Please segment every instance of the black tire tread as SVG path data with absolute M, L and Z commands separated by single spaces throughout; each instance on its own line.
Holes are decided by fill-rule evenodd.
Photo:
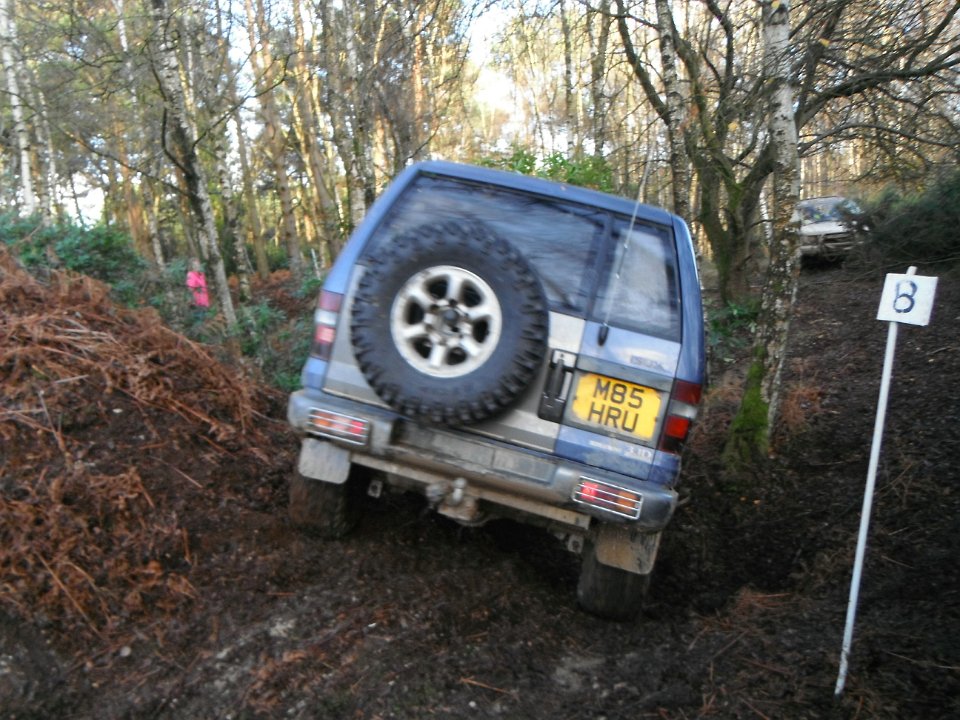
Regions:
M 356 524 L 359 517 L 354 489 L 350 480 L 342 484 L 334 484 L 306 477 L 295 471 L 290 481 L 289 490 L 289 516 L 294 527 L 308 534 L 325 539 L 336 539 L 347 535 Z
M 583 548 L 581 571 L 577 591 L 578 602 L 584 610 L 603 618 L 619 621 L 627 621 L 635 619 L 641 610 L 649 585 L 650 575 L 641 575 L 617 568 L 604 565 L 597 561 L 594 544 L 588 540 Z
M 363 375 L 380 398 L 401 414 L 433 425 L 467 425 L 482 421 L 508 408 L 529 384 L 543 361 L 549 329 L 546 297 L 535 273 L 521 254 L 482 223 L 446 221 L 421 227 L 398 236 L 375 256 L 367 259 L 368 267 L 358 286 L 352 309 L 351 338 L 355 357 Z M 393 348 L 384 348 L 383 323 L 394 297 L 385 292 L 396 280 L 397 274 L 406 275 L 419 258 L 426 258 L 421 267 L 427 267 L 445 257 L 454 262 L 461 257 L 481 258 L 488 275 L 506 279 L 513 295 L 509 307 L 511 325 L 518 322 L 517 347 L 505 370 L 473 392 L 463 392 L 455 379 L 434 383 L 437 387 L 428 393 L 411 391 L 407 383 L 398 381 L 397 366 L 405 364 Z

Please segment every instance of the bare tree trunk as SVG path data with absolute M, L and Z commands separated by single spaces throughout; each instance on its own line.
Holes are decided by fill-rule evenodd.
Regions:
M 149 237 L 151 252 L 147 257 L 152 257 L 156 267 L 162 272 L 167 268 L 163 252 L 159 224 L 160 202 L 160 196 L 154 192 L 154 179 L 145 176 L 142 180 L 142 190 L 143 202 L 146 218 L 147 232 Z
M 28 216 L 37 213 L 38 207 L 32 178 L 31 145 L 29 131 L 24 119 L 23 106 L 14 54 L 14 49 L 19 45 L 15 23 L 14 0 L 0 0 L 0 56 L 5 74 L 13 121 L 13 128 L 20 160 L 20 186 L 23 211 Z
M 303 271 L 303 264 L 286 161 L 286 144 L 274 95 L 275 86 L 277 82 L 276 69 L 268 41 L 262 31 L 265 20 L 262 0 L 256 0 L 256 10 L 252 0 L 245 0 L 248 33 L 251 50 L 251 63 L 254 69 L 262 106 L 264 125 L 274 171 L 281 212 L 280 234 L 288 254 L 289 267 L 294 277 L 301 278 Z
M 649 64 L 638 53 L 631 38 L 629 27 L 626 20 L 628 15 L 624 0 L 616 0 L 618 29 L 628 61 L 651 106 L 666 128 L 670 147 L 670 162 L 672 181 L 673 212 L 689 218 L 690 204 L 687 192 L 690 186 L 690 160 L 683 137 L 687 116 L 677 65 L 677 51 L 674 25 L 668 0 L 656 0 L 658 30 L 660 37 L 660 50 L 666 99 L 661 97 L 648 69 Z
M 560 0 L 559 10 L 563 40 L 564 80 L 564 98 L 567 138 L 567 151 L 568 157 L 573 156 L 579 135 L 575 110 L 575 97 L 571 29 L 565 0 Z
M 143 206 L 134 191 L 133 177 L 127 151 L 127 144 L 122 130 L 115 121 L 113 129 L 117 144 L 118 164 L 128 231 L 139 254 L 145 257 L 149 257 L 149 239 L 146 233 L 144 218 Z
M 37 85 L 32 72 L 27 67 L 27 76 L 26 95 L 30 104 L 34 109 L 34 129 L 37 141 L 35 155 L 36 159 L 37 177 L 36 193 L 39 209 L 45 222 L 51 222 L 55 215 L 62 215 L 62 204 L 58 186 L 58 175 L 55 151 L 53 145 L 49 120 L 47 115 L 45 99 L 41 90 Z
M 199 239 L 200 233 L 196 226 L 196 219 L 192 211 L 189 191 L 184 174 L 178 165 L 175 170 L 178 188 L 178 193 L 175 199 L 177 212 L 183 232 L 189 255 L 193 257 L 198 257 L 206 261 L 208 260 L 208 249 L 206 244 Z M 163 138 L 164 148 L 169 158 L 170 154 L 166 145 L 166 138 Z
M 343 8 L 338 8 L 329 0 L 321 0 L 318 7 L 321 19 L 323 63 L 330 71 L 324 82 L 324 106 L 331 119 L 332 133 L 345 172 L 347 204 L 344 214 L 351 228 L 360 222 L 375 194 L 375 180 L 370 149 L 372 145 L 370 130 L 375 124 L 372 113 L 368 111 L 370 90 L 366 75 L 368 71 L 366 60 L 362 66 L 352 23 L 355 19 L 353 13 L 357 12 L 352 3 L 343 3 Z M 345 61 L 337 57 L 338 50 L 345 55 Z
M 227 324 L 232 327 L 238 323 L 230 293 L 217 235 L 214 212 L 207 186 L 207 178 L 196 151 L 196 134 L 186 110 L 186 103 L 180 77 L 181 68 L 169 26 L 171 21 L 166 12 L 166 0 L 152 0 L 152 20 L 160 43 L 155 50 L 155 73 L 165 101 L 165 115 L 170 127 L 166 128 L 174 147 L 168 152 L 178 166 L 183 175 L 191 208 L 197 220 L 203 244 L 207 250 L 219 302 Z
M 71 197 L 73 204 L 73 210 L 76 215 L 78 225 L 82 228 L 86 228 L 86 223 L 83 217 L 82 210 L 79 203 L 79 198 L 75 181 L 75 173 L 70 172 L 68 176 L 68 181 Z
M 364 60 L 361 65 L 361 52 L 357 44 L 357 38 L 350 32 L 344 39 L 346 44 L 347 66 L 350 70 L 349 82 L 354 110 L 352 119 L 354 128 L 350 140 L 351 150 L 348 156 L 352 159 L 352 164 L 347 170 L 351 180 L 351 218 L 353 225 L 358 224 L 374 200 L 376 188 L 373 154 L 373 141 L 376 119 L 371 107 L 371 97 L 373 93 L 373 79 L 369 77 L 376 62 Z M 382 32 L 378 30 L 373 49 L 373 58 L 379 51 L 379 44 L 382 40 Z
M 334 248 L 339 245 L 339 235 L 340 221 L 338 207 L 327 185 L 327 174 L 321 150 L 316 138 L 317 124 L 313 109 L 313 86 L 306 63 L 307 44 L 300 7 L 300 0 L 293 0 L 293 10 L 296 40 L 298 49 L 296 67 L 298 82 L 298 91 L 295 103 L 301 122 L 299 136 L 309 179 L 313 189 L 312 205 L 320 209 L 323 232 L 321 254 L 326 265 L 331 260 Z
M 269 275 L 269 265 L 263 235 L 262 224 L 256 195 L 254 191 L 244 128 L 239 109 L 236 109 L 233 114 L 237 135 L 237 147 L 242 179 L 241 177 L 245 207 L 247 230 L 251 238 L 253 246 L 257 273 L 262 280 L 266 280 Z
M 242 304 L 248 302 L 252 297 L 249 266 L 244 248 L 244 243 L 237 230 L 239 226 L 239 215 L 236 198 L 233 192 L 233 185 L 225 159 L 227 157 L 226 138 L 221 131 L 214 149 L 214 160 L 221 189 L 222 219 L 222 231 L 224 246 L 233 249 L 236 266 L 236 272 L 239 288 L 239 299 Z
M 412 111 L 408 122 L 403 123 L 406 127 L 406 134 L 409 135 L 408 147 L 394 159 L 394 167 L 399 171 L 407 159 L 423 159 L 427 144 L 424 139 L 423 127 L 419 121 L 424 117 L 427 102 L 424 91 L 425 57 L 421 32 L 427 10 L 423 4 L 416 2 L 416 12 L 414 21 L 405 25 L 405 41 L 411 49 L 412 59 L 410 78 L 412 101 Z
M 602 0 L 598 9 L 588 11 L 588 30 L 593 34 L 593 23 L 599 24 L 599 28 L 595 38 L 592 38 L 592 46 L 590 88 L 592 106 L 592 137 L 594 145 L 594 156 L 602 159 L 608 138 L 607 122 L 609 103 L 604 86 L 607 73 L 607 58 L 611 21 L 609 5 L 611 0 Z M 645 177 L 641 184 L 645 184 Z
M 684 97 L 677 67 L 677 52 L 675 40 L 676 33 L 671 10 L 672 3 L 668 0 L 656 0 L 657 20 L 660 43 L 660 50 L 668 116 L 667 129 L 670 148 L 670 161 L 673 180 L 673 211 L 684 218 L 690 218 L 690 207 L 689 192 L 692 177 L 691 164 L 684 137 L 688 120 L 688 104 Z
M 789 83 L 790 60 L 788 55 L 790 26 L 789 3 L 785 0 L 766 0 L 762 3 L 765 74 L 768 80 L 770 96 L 768 123 L 774 157 L 774 206 L 773 217 L 774 235 L 771 245 L 770 260 L 757 330 L 754 340 L 754 356 L 738 414 L 734 419 L 724 456 L 726 468 L 733 471 L 755 459 L 766 457 L 770 446 L 770 438 L 779 407 L 779 391 L 791 317 L 799 278 L 798 235 L 791 227 L 791 217 L 799 195 L 799 157 L 793 93 Z

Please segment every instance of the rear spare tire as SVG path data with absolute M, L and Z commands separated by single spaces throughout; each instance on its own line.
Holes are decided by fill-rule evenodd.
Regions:
M 521 254 L 482 222 L 445 222 L 425 225 L 397 236 L 374 257 L 370 257 L 353 302 L 351 327 L 353 351 L 363 375 L 380 398 L 398 412 L 419 421 L 434 424 L 464 425 L 483 421 L 508 407 L 531 382 L 545 355 L 548 332 L 548 306 L 539 279 Z

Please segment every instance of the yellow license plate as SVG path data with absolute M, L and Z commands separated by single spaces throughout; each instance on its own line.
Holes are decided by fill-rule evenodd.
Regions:
M 579 377 L 572 405 L 572 413 L 579 422 L 648 440 L 653 437 L 661 405 L 660 392 L 650 388 L 596 374 L 584 374 Z

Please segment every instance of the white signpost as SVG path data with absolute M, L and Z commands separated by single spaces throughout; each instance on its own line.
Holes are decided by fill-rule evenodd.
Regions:
M 900 323 L 924 326 L 929 324 L 937 282 L 937 277 L 916 276 L 916 267 L 910 267 L 906 274 L 887 274 L 877 316 L 878 320 L 889 322 L 889 327 L 874 431 L 849 598 L 839 673 L 834 696 L 839 697 L 843 691 L 846 679 L 854 626 L 877 470 L 879 459 L 898 329 Z

